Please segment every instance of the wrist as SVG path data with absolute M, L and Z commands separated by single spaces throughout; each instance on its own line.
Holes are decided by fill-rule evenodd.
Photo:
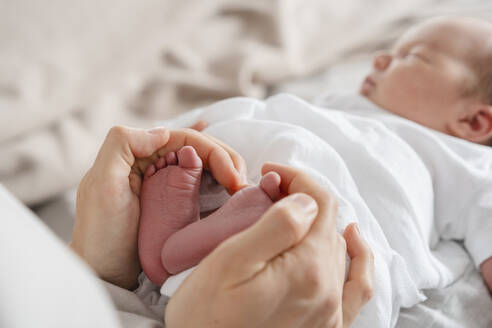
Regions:
M 133 260 L 125 266 L 128 269 L 116 269 L 111 267 L 111 261 L 107 260 L 103 261 L 106 263 L 98 263 L 97 259 L 93 258 L 88 258 L 81 250 L 73 240 L 68 245 L 74 253 L 88 265 L 91 269 L 100 279 L 117 286 L 128 290 L 132 290 L 138 288 L 138 276 L 141 271 L 137 258 Z

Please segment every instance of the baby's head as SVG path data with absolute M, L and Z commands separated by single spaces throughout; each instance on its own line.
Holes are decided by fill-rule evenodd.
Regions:
M 377 55 L 374 59 L 372 71 L 363 83 L 359 92 L 377 105 L 396 114 L 436 130 L 477 143 L 489 144 L 492 138 L 492 23 L 476 19 L 443 17 L 429 20 L 412 28 L 398 40 L 391 51 Z

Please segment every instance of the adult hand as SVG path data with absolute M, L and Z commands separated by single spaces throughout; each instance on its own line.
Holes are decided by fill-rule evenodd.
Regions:
M 142 181 L 142 173 L 151 161 L 170 151 L 176 151 L 187 144 L 195 147 L 205 166 L 209 168 L 217 181 L 232 192 L 241 188 L 245 180 L 245 164 L 241 157 L 230 148 L 225 148 L 210 137 L 191 129 L 170 130 L 163 128 L 144 130 L 117 126 L 110 130 L 101 148 L 93 165 L 83 178 L 78 188 L 75 224 L 70 245 L 96 272 L 104 280 L 128 289 L 135 287 L 140 269 L 137 251 L 137 240 L 140 210 L 139 194 Z
M 492 257 L 489 257 L 488 259 L 481 263 L 480 267 L 480 271 L 490 293 L 492 294 Z
M 225 241 L 204 259 L 174 294 L 167 306 L 165 318 L 167 327 L 340 327 L 349 325 L 372 295 L 373 255 L 365 241 L 361 238 L 356 225 L 350 225 L 344 234 L 345 240 L 336 232 L 335 225 L 337 206 L 335 199 L 306 174 L 294 168 L 270 163 L 263 166 L 263 174 L 273 170 L 281 176 L 281 190 L 286 197 L 273 205 L 256 224 Z M 346 249 L 352 260 L 347 280 L 344 286 Z

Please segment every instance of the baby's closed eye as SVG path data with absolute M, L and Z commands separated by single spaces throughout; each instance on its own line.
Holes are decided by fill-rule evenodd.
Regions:
M 431 63 L 431 62 L 428 56 L 425 55 L 420 52 L 412 52 L 408 54 L 408 56 L 414 59 L 422 60 L 423 61 L 427 63 Z

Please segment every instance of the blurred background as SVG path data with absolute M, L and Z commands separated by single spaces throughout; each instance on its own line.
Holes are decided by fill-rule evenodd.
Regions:
M 114 124 L 148 127 L 186 111 L 227 97 L 246 96 L 261 98 L 280 92 L 290 92 L 310 100 L 320 94 L 333 91 L 356 92 L 361 79 L 370 68 L 372 53 L 389 47 L 396 37 L 415 23 L 436 15 L 454 14 L 492 18 L 492 4 L 490 0 L 303 0 L 206 0 L 96 0 L 72 1 L 0 0 L 0 182 L 18 198 L 30 207 L 64 240 L 70 240 L 74 211 L 75 188 L 92 161 L 108 130 Z
M 66 243 L 71 239 L 75 208 L 75 190 L 84 173 L 89 169 L 108 130 L 114 123 L 138 127 L 150 127 L 187 111 L 228 97 L 241 96 L 264 98 L 279 92 L 289 92 L 309 100 L 329 92 L 357 92 L 359 84 L 370 68 L 372 55 L 378 50 L 387 49 L 400 34 L 418 22 L 439 15 L 457 15 L 481 17 L 492 20 L 492 0 L 177 0 L 49 0 L 0 0 L 0 183 L 30 208 Z M 426 301 L 400 313 L 397 327 L 484 327 L 492 322 L 492 301 L 477 270 L 471 264 L 460 279 L 444 289 L 425 290 Z

